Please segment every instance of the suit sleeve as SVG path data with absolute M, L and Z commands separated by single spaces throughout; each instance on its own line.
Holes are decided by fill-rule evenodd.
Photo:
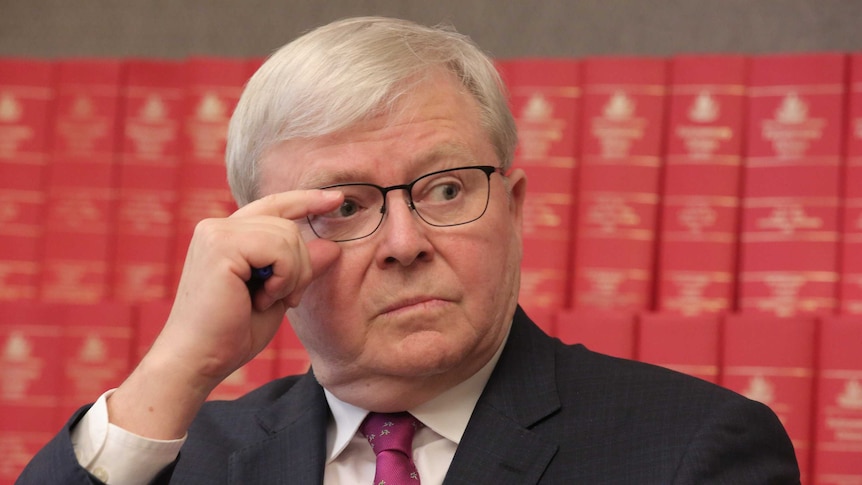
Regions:
M 79 485 L 104 484 L 97 478 L 81 466 L 74 450 L 71 437 L 73 428 L 78 424 L 89 408 L 85 407 L 78 411 L 66 424 L 62 430 L 33 457 L 16 481 L 15 485 Z M 151 483 L 156 484 L 168 483 L 176 461 L 159 473 Z
M 14 485 L 33 485 L 42 484 L 46 485 L 59 484 L 79 485 L 101 484 L 101 482 L 81 467 L 74 452 L 71 440 L 71 430 L 81 418 L 88 408 L 82 408 L 66 424 L 62 430 L 33 457 L 16 481 Z
M 793 446 L 783 426 L 772 410 L 761 403 L 742 398 L 731 400 L 717 409 L 694 436 L 690 443 L 677 471 L 674 484 L 800 484 L 800 474 Z

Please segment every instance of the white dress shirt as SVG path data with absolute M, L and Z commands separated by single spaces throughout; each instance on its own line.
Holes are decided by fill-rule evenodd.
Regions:
M 131 433 L 108 422 L 106 399 L 114 390 L 102 394 L 73 430 L 71 440 L 79 463 L 96 477 L 108 484 L 142 485 L 150 482 L 162 469 L 175 460 L 186 438 L 174 440 L 154 440 Z M 473 376 L 431 400 L 409 411 L 426 426 L 419 429 L 414 437 L 413 457 L 423 485 L 434 485 L 442 483 L 475 406 L 500 356 L 505 340 L 489 362 Z M 367 441 L 358 430 L 368 411 L 339 400 L 328 391 L 323 389 L 333 418 L 329 420 L 326 432 L 327 453 L 324 472 L 324 485 L 372 483 L 375 469 L 375 456 Z

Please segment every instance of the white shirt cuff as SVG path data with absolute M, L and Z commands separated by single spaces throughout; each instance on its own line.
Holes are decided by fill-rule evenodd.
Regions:
M 110 389 L 100 397 L 72 430 L 71 440 L 79 464 L 105 484 L 123 484 L 136 485 L 149 483 L 159 472 L 176 459 L 186 437 L 175 440 L 155 440 L 140 436 L 109 423 L 106 399 L 115 391 Z

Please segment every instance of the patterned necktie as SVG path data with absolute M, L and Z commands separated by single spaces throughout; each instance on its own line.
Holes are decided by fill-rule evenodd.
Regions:
M 412 459 L 412 443 L 415 430 L 422 426 L 420 422 L 406 411 L 400 413 L 370 413 L 363 422 L 360 428 L 361 433 L 365 436 L 376 455 L 376 467 L 374 485 L 420 485 L 417 469 Z

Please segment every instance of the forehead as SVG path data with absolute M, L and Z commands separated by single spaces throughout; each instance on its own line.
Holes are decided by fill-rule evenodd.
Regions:
M 430 171 L 472 164 L 497 164 L 496 156 L 487 133 L 482 129 L 478 104 L 449 73 L 440 72 L 428 76 L 399 98 L 391 111 L 366 119 L 343 131 L 315 138 L 290 140 L 278 144 L 263 157 L 261 164 L 261 195 L 287 190 L 311 188 L 346 182 L 402 183 Z

